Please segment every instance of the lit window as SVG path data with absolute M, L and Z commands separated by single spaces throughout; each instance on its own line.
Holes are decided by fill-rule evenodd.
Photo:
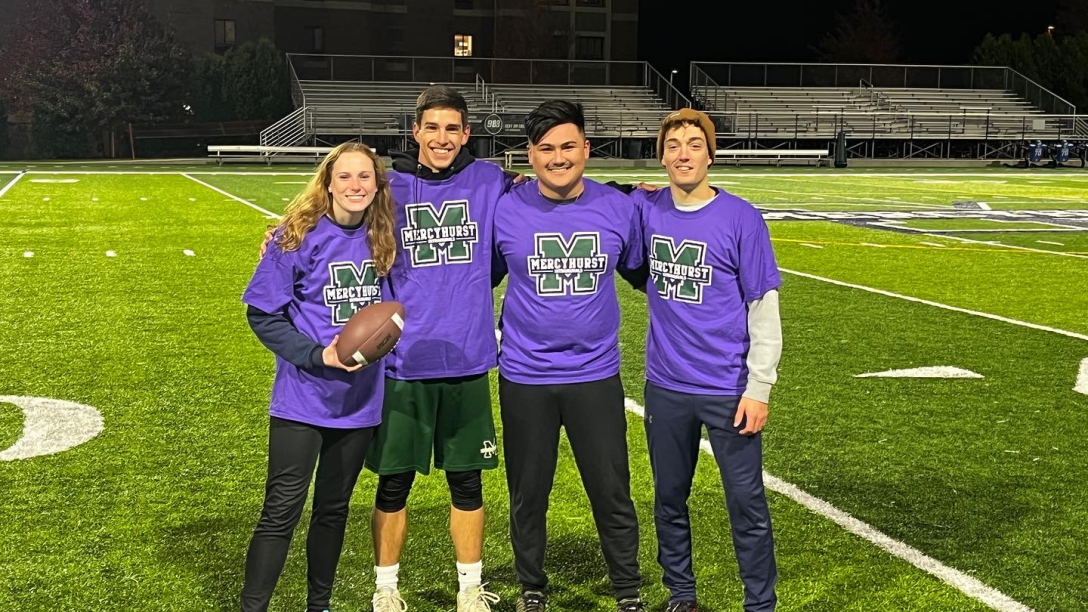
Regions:
M 457 57 L 470 57 L 473 55 L 472 46 L 472 35 L 458 34 L 455 35 L 454 56 Z

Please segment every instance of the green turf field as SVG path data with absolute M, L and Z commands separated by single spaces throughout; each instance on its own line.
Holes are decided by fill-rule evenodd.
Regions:
M 975 612 L 1080 612 L 1088 598 L 1088 462 L 1088 396 L 1073 390 L 1088 347 L 1088 232 L 1014 231 L 1019 224 L 999 223 L 1002 233 L 912 233 L 826 221 L 771 221 L 770 228 L 785 282 L 781 293 L 785 349 L 765 440 L 782 612 Z M 306 179 L 305 168 L 77 166 L 33 167 L 0 197 L 0 340 L 7 349 L 0 365 L 0 396 L 56 398 L 96 407 L 106 427 L 95 439 L 60 453 L 0 463 L 0 605 L 11 610 L 97 612 L 106 610 L 227 611 L 235 609 L 246 547 L 262 501 L 272 359 L 245 324 L 240 295 L 254 268 L 261 235 Z M 789 172 L 716 170 L 714 182 L 770 211 L 946 211 L 957 200 L 985 201 L 996 210 L 1088 210 L 1088 172 Z M 614 610 L 589 508 L 568 448 L 564 447 L 549 517 L 552 610 Z M 456 581 L 446 522 L 449 499 L 443 478 L 420 478 L 412 495 L 409 538 L 402 561 L 401 587 L 413 612 L 453 610 Z M 691 502 L 697 572 L 704 611 L 740 610 L 741 594 L 715 465 L 703 454 Z M 336 612 L 369 611 L 373 577 L 368 521 L 376 479 L 368 473 L 359 483 L 334 602 Z M 664 602 L 652 525 L 652 485 L 641 420 L 632 413 L 629 432 L 634 494 L 642 525 L 643 593 L 656 610 Z M 501 469 L 484 477 L 489 514 L 484 577 L 505 600 L 495 610 L 511 610 L 516 589 L 507 532 L 505 480 Z M 624 379 L 629 399 L 641 404 L 645 321 L 644 296 L 622 287 Z M 272 610 L 298 612 L 305 608 L 304 538 L 297 537 Z M 981 374 L 982 379 L 858 378 L 858 374 L 927 366 L 953 366 Z M 0 403 L 0 451 L 16 443 L 29 419 L 12 403 Z M 592 173 L 601 180 L 665 182 L 663 173 L 628 170 Z M 927 221 L 918 228 L 963 230 L 963 223 Z M 165 174 L 81 174 L 124 170 Z M 17 175 L 0 173 L 0 192 Z

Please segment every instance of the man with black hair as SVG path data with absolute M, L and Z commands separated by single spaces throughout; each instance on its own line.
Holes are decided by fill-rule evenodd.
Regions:
M 557 464 L 560 429 L 565 428 L 587 493 L 620 612 L 641 612 L 645 607 L 639 598 L 638 523 L 631 495 L 623 388 L 619 376 L 619 312 L 614 279 L 616 271 L 625 276 L 643 265 L 637 208 L 623 192 L 582 177 L 591 146 L 585 137 L 582 105 L 554 99 L 542 104 L 526 117 L 530 161 L 537 178 L 514 187 L 497 205 L 494 230 L 493 284 L 509 275 L 500 323 L 502 347 L 499 358 L 499 389 L 505 466 L 510 497 L 510 534 L 521 591 L 516 612 L 541 612 L 545 609 L 547 580 L 544 568 L 547 506 Z
M 416 473 L 429 474 L 433 454 L 434 467 L 445 472 L 451 494 L 450 534 L 454 545 L 459 582 L 457 612 L 486 612 L 499 598 L 485 590 L 481 582 L 484 517 L 481 470 L 497 468 L 498 462 L 488 371 L 497 364 L 490 276 L 492 223 L 496 202 L 509 188 L 513 180 L 495 164 L 474 159 L 464 147 L 470 135 L 465 97 L 446 85 L 426 88 L 417 101 L 413 134 L 419 149 L 393 153 L 390 180 L 395 203 L 398 255 L 389 277 L 391 299 L 403 302 L 410 324 L 388 358 L 383 417 L 365 465 L 380 476 L 371 526 L 375 553 L 376 589 L 373 598 L 374 612 L 402 612 L 408 608 L 398 592 L 399 561 L 407 530 L 407 501 Z

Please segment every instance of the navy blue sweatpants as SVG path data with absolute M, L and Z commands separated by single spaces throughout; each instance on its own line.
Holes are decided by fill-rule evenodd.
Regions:
M 740 576 L 744 586 L 744 611 L 749 612 L 772 612 L 776 606 L 775 586 L 777 575 L 770 518 L 762 476 L 762 435 L 742 436 L 733 423 L 740 397 L 699 395 L 671 391 L 647 382 L 645 389 L 645 425 L 655 488 L 655 521 L 658 543 L 658 560 L 664 571 L 663 583 L 671 591 L 671 601 L 696 601 L 696 582 L 692 566 L 692 549 L 688 502 L 699 453 L 702 427 L 706 425 L 710 442 L 722 479 Z

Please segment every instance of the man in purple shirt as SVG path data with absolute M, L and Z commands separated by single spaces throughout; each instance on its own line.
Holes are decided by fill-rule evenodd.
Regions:
M 374 612 L 403 612 L 407 607 L 399 592 L 399 562 L 407 531 L 407 502 L 416 473 L 427 474 L 432 466 L 445 472 L 451 494 L 450 529 L 459 581 L 457 612 L 484 612 L 499 598 L 483 589 L 481 582 L 484 523 L 481 470 L 497 468 L 498 462 L 488 371 L 497 364 L 490 268 L 492 224 L 496 202 L 513 182 L 496 164 L 474 159 L 463 146 L 469 136 L 467 102 L 457 91 L 445 86 L 431 86 L 419 96 L 413 129 L 419 150 L 392 153 L 391 189 L 395 202 L 397 257 L 389 276 L 389 299 L 402 302 L 411 322 L 386 362 L 385 401 L 380 424 L 365 465 L 380 476 L 371 525 L 375 552 L 376 587 L 373 599 Z
M 655 521 L 664 585 L 672 592 L 666 612 L 693 612 L 697 610 L 688 502 L 700 448 L 702 427 L 706 427 L 722 479 L 744 594 L 745 612 L 772 612 L 776 606 L 775 584 L 777 575 L 770 518 L 762 477 L 762 431 L 782 346 L 777 289 L 781 284 L 767 228 L 758 210 L 742 199 L 709 185 L 708 170 L 715 152 L 714 125 L 704 113 L 685 108 L 666 117 L 659 131 L 657 154 L 669 175 L 670 187 L 653 193 L 637 192 L 649 277 L 647 289 L 650 320 L 646 353 L 645 425 L 655 486 Z
M 546 542 L 546 514 L 557 463 L 560 429 L 565 427 L 588 496 L 620 612 L 640 612 L 645 609 L 639 597 L 638 524 L 630 490 L 624 394 L 619 375 L 619 311 L 613 274 L 640 270 L 643 261 L 637 208 L 624 193 L 582 177 L 590 147 L 584 133 L 584 117 L 581 105 L 555 99 L 540 106 L 526 117 L 530 161 L 538 179 L 517 185 L 499 201 L 495 215 L 493 276 L 496 282 L 509 275 L 501 317 L 502 343 L 499 359 L 499 387 L 505 465 L 510 496 L 510 535 L 522 594 L 516 604 L 516 612 L 542 612 L 546 604 L 547 577 L 543 567 Z

